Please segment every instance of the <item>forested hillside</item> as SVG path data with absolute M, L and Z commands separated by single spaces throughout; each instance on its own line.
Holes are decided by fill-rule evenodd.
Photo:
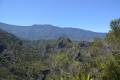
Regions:
M 61 37 L 56 40 L 38 40 L 36 41 L 22 40 L 15 36 L 3 30 L 0 30 L 0 80 L 120 80 L 120 19 L 116 19 L 111 21 L 110 25 L 111 29 L 107 34 L 106 38 L 104 39 L 98 38 L 100 37 L 93 39 L 95 40 L 91 42 L 85 41 L 73 41 L 68 37 Z
M 63 28 L 51 25 L 46 25 L 48 24 L 43 25 L 39 25 L 35 24 L 37 25 L 27 26 L 23 26 L 13 25 L 2 23 L 0 23 L 0 29 L 2 29 L 19 37 L 23 39 L 32 40 L 54 40 L 60 37 L 68 37 L 72 40 L 78 41 L 83 40 L 91 41 L 96 37 L 105 38 L 106 34 L 106 33 L 93 32 L 88 30 L 85 30 L 77 28 Z

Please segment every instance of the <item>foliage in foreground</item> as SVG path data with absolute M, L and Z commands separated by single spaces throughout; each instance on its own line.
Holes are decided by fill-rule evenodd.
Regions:
M 107 35 L 106 39 L 104 40 L 97 38 L 92 42 L 88 42 L 84 41 L 78 42 L 72 41 L 68 38 L 60 38 L 56 41 L 57 40 L 49 41 L 22 41 L 11 35 L 2 31 L 0 35 L 0 80 L 120 80 L 120 19 L 116 19 L 111 22 L 111 30 Z

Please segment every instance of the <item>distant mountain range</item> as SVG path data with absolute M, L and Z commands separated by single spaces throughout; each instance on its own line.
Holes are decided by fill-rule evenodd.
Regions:
M 87 30 L 80 29 L 76 28 L 63 28 L 51 25 L 39 25 L 23 26 L 13 25 L 4 23 L 0 23 L 0 29 L 1 29 L 13 34 L 18 37 L 23 39 L 32 40 L 47 40 L 56 39 L 60 37 L 69 37 L 70 39 L 78 41 L 83 40 L 91 41 L 92 40 L 96 37 L 104 38 L 106 35 L 106 33 L 102 33 L 94 32 Z

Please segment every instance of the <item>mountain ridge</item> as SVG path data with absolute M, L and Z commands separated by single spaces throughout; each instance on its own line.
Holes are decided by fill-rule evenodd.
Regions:
M 0 22 L 0 28 L 10 33 L 14 34 L 14 35 L 24 39 L 33 40 L 39 40 L 43 39 L 44 41 L 44 39 L 47 40 L 52 39 L 56 39 L 63 36 L 66 36 L 72 39 L 73 40 L 79 41 L 82 40 L 89 40 L 89 41 L 93 40 L 93 38 L 97 37 L 104 38 L 106 34 L 107 33 L 94 32 L 89 30 L 79 29 L 81 28 L 77 28 L 67 27 L 69 28 L 63 27 L 59 27 L 48 24 L 41 24 L 43 25 L 36 24 L 29 26 L 25 26 L 13 25 Z

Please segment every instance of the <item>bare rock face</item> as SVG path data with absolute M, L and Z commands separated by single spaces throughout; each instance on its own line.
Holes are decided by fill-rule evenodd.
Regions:
M 9 57 L 8 60 L 14 62 L 16 61 L 16 55 L 13 51 L 9 51 L 8 54 Z
M 79 51 L 78 53 L 74 55 L 74 59 L 76 60 L 80 60 L 81 54 Z
M 69 38 L 66 38 L 62 37 L 64 38 L 59 38 L 57 42 L 58 42 L 58 48 L 66 48 L 70 47 L 72 42 Z

